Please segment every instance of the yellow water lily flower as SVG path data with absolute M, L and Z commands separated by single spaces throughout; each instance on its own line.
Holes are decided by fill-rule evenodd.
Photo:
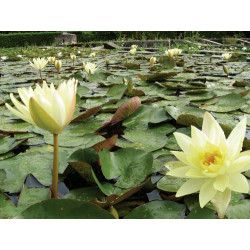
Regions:
M 220 218 L 224 217 L 226 210 L 231 198 L 231 191 L 243 193 L 248 193 L 249 187 L 247 178 L 241 173 L 250 169 L 250 151 L 241 152 L 242 146 L 246 131 L 246 118 L 243 118 L 232 131 L 227 140 L 222 129 L 212 115 L 206 112 L 203 119 L 202 131 L 191 125 L 191 138 L 181 133 L 173 133 L 176 139 L 183 152 L 171 151 L 179 161 L 166 163 L 165 165 L 170 171 L 166 174 L 177 177 L 188 178 L 190 179 L 181 186 L 176 195 L 178 197 L 194 193 L 199 191 L 199 201 L 202 209 L 210 200 L 215 207 Z
M 136 48 L 134 48 L 130 50 L 130 53 L 131 55 L 135 55 L 136 53 Z
M 180 55 L 182 52 L 182 50 L 180 49 L 168 49 L 170 50 L 166 50 L 165 52 L 167 56 L 172 58 L 172 57 Z
M 33 58 L 33 64 L 30 60 L 30 65 L 34 68 L 40 71 L 42 71 L 47 65 L 48 64 L 48 60 L 44 58 Z
M 90 57 L 93 58 L 95 58 L 96 54 L 97 53 L 90 53 Z
M 92 63 L 89 62 L 85 64 L 83 61 L 83 67 L 87 74 L 89 75 L 94 74 L 94 73 L 97 69 L 97 68 L 96 64 Z
M 62 66 L 62 62 L 60 60 L 56 60 L 55 63 L 55 67 L 58 72 L 59 72 Z
M 11 100 L 17 109 L 12 108 L 8 103 L 5 104 L 8 109 L 15 115 L 25 121 L 29 123 L 37 126 L 54 134 L 59 134 L 70 122 L 72 118 L 75 108 L 76 100 L 76 94 L 77 82 L 74 78 L 60 84 L 56 90 L 53 83 L 49 87 L 44 80 L 42 88 L 38 85 L 38 83 L 34 91 L 31 87 L 29 89 L 23 88 L 18 88 L 18 92 L 23 104 L 16 99 L 12 92 L 10 95 Z
M 150 63 L 151 67 L 156 61 L 156 58 L 155 57 L 151 57 L 150 59 Z
M 55 57 L 47 57 L 48 62 L 51 64 L 53 64 L 55 61 Z
M 137 49 L 138 46 L 136 45 L 131 45 L 131 49 Z
M 229 53 L 226 53 L 222 54 L 222 56 L 225 60 L 229 60 L 232 56 L 233 55 Z

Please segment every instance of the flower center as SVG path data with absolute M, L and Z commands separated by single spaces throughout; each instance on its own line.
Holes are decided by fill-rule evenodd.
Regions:
M 217 150 L 210 152 L 206 152 L 204 153 L 202 161 L 203 165 L 203 169 L 207 170 L 209 172 L 214 172 L 212 173 L 218 172 L 221 167 L 223 164 L 224 160 L 222 155 L 220 151 L 218 150 Z

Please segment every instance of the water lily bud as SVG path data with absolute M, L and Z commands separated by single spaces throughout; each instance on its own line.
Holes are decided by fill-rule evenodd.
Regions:
M 72 54 L 73 55 L 70 55 L 71 60 L 74 62 L 76 59 L 76 55 Z
M 130 50 L 130 53 L 131 55 L 135 55 L 136 53 L 136 48 L 134 48 Z
M 150 63 L 151 67 L 156 61 L 156 58 L 155 57 L 151 57 L 150 59 Z
M 95 58 L 96 54 L 97 53 L 90 53 L 90 57 L 93 58 Z
M 109 65 L 110 60 L 108 59 L 106 59 L 106 65 Z
M 53 64 L 55 61 L 55 57 L 48 57 L 47 59 L 50 64 Z
M 127 85 L 127 79 L 123 77 L 123 84 Z
M 46 130 L 54 134 L 60 134 L 63 130 L 70 122 L 73 116 L 74 110 L 75 110 L 76 98 L 77 81 L 73 78 L 60 84 L 56 90 L 53 83 L 49 87 L 44 80 L 42 88 L 38 85 L 38 83 L 34 91 L 31 87 L 29 89 L 23 88 L 18 88 L 18 92 L 23 104 L 16 99 L 12 93 L 10 95 L 11 100 L 17 109 L 12 107 L 6 102 L 6 106 L 12 113 L 28 123 L 35 125 L 42 129 Z
M 56 60 L 55 63 L 55 67 L 57 71 L 61 71 L 60 70 L 62 66 L 62 64 L 60 60 Z
M 133 91 L 133 83 L 132 78 L 130 81 L 129 79 L 127 86 L 128 86 L 127 89 L 128 94 L 131 95 Z
M 31 66 L 36 69 L 40 71 L 44 69 L 47 65 L 48 64 L 48 60 L 44 58 L 33 58 L 33 64 L 30 60 L 30 66 Z
M 229 71 L 227 67 L 224 65 L 223 64 L 223 69 L 226 74 L 229 75 Z

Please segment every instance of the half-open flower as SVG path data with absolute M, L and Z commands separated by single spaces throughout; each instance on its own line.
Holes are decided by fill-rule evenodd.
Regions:
M 226 53 L 222 54 L 222 56 L 225 60 L 229 60 L 232 56 L 233 55 L 229 53 Z
M 51 64 L 53 64 L 55 61 L 55 57 L 47 57 L 48 62 Z
M 30 60 L 30 65 L 34 68 L 40 71 L 42 71 L 47 65 L 48 64 L 48 60 L 44 58 L 33 58 L 33 64 Z
M 35 125 L 54 134 L 59 134 L 70 122 L 72 118 L 75 108 L 76 100 L 76 94 L 77 82 L 74 78 L 60 84 L 56 90 L 53 83 L 49 87 L 44 80 L 42 88 L 38 85 L 38 83 L 34 91 L 31 87 L 29 89 L 23 88 L 18 88 L 18 92 L 23 104 L 16 99 L 12 93 L 9 95 L 12 101 L 16 108 L 17 109 L 12 108 L 7 102 L 6 106 L 12 113 L 28 123 Z
M 176 195 L 178 197 L 194 193 L 199 191 L 199 198 L 200 206 L 203 207 L 211 200 L 217 210 L 219 217 L 224 217 L 226 210 L 231 198 L 231 191 L 243 193 L 248 193 L 249 187 L 247 179 L 242 173 L 250 168 L 250 151 L 241 152 L 246 130 L 246 118 L 241 120 L 232 131 L 227 140 L 222 129 L 213 116 L 206 112 L 203 119 L 202 131 L 191 125 L 191 138 L 181 133 L 173 133 L 176 139 L 183 152 L 176 151 L 172 151 L 179 161 L 167 163 L 164 165 L 171 170 L 166 174 L 177 177 L 188 178 L 190 179 L 180 187 Z
M 90 57 L 93 58 L 95 58 L 96 54 L 97 53 L 90 53 Z
M 89 63 L 84 64 L 86 63 L 83 63 L 83 67 L 87 74 L 89 75 L 94 74 L 94 73 L 97 69 L 97 68 L 96 64 L 88 62 Z

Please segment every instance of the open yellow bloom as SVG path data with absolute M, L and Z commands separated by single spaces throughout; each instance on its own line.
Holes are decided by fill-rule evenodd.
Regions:
M 136 53 L 136 48 L 134 48 L 130 50 L 130 53 L 131 55 L 135 55 Z
M 83 61 L 83 67 L 87 74 L 92 75 L 90 74 L 94 74 L 94 73 L 97 69 L 97 68 L 96 64 L 92 63 L 89 63 L 89 62 L 85 64 Z
M 178 197 L 190 194 L 199 191 L 199 198 L 200 206 L 204 207 L 210 200 L 213 204 L 218 212 L 219 217 L 223 218 L 231 198 L 231 190 L 237 192 L 244 193 L 248 193 L 249 188 L 247 178 L 241 173 L 250 169 L 250 151 L 241 152 L 246 130 L 246 118 L 242 119 L 233 130 L 226 140 L 223 130 L 213 117 L 213 116 L 206 112 L 203 119 L 202 131 L 191 125 L 191 138 L 181 133 L 173 133 L 176 139 L 183 152 L 171 151 L 179 161 L 167 163 L 164 165 L 171 170 L 166 174 L 177 177 L 188 178 L 190 179 L 180 187 L 176 195 Z
M 33 64 L 31 61 L 30 64 L 31 66 L 36 69 L 40 71 L 44 69 L 47 65 L 48 64 L 48 60 L 44 58 L 33 58 Z
M 222 56 L 225 60 L 229 60 L 232 56 L 232 54 L 228 53 L 224 53 L 226 54 L 222 54 Z
M 96 54 L 97 53 L 90 53 L 90 57 L 93 58 L 95 58 Z
M 6 106 L 12 113 L 28 123 L 35 125 L 54 134 L 59 134 L 70 122 L 72 118 L 75 108 L 76 100 L 76 94 L 77 82 L 74 78 L 60 84 L 56 90 L 53 83 L 49 87 L 44 80 L 42 88 L 38 85 L 38 83 L 34 91 L 31 87 L 29 89 L 23 88 L 18 88 L 18 92 L 23 104 L 16 99 L 12 93 L 10 95 L 11 100 L 17 109 L 12 108 L 7 102 Z
M 47 57 L 48 62 L 51 64 L 53 64 L 55 61 L 55 57 Z
M 168 49 L 170 50 L 166 50 L 165 52 L 167 56 L 172 58 L 172 57 L 180 55 L 182 52 L 182 50 L 180 49 Z

